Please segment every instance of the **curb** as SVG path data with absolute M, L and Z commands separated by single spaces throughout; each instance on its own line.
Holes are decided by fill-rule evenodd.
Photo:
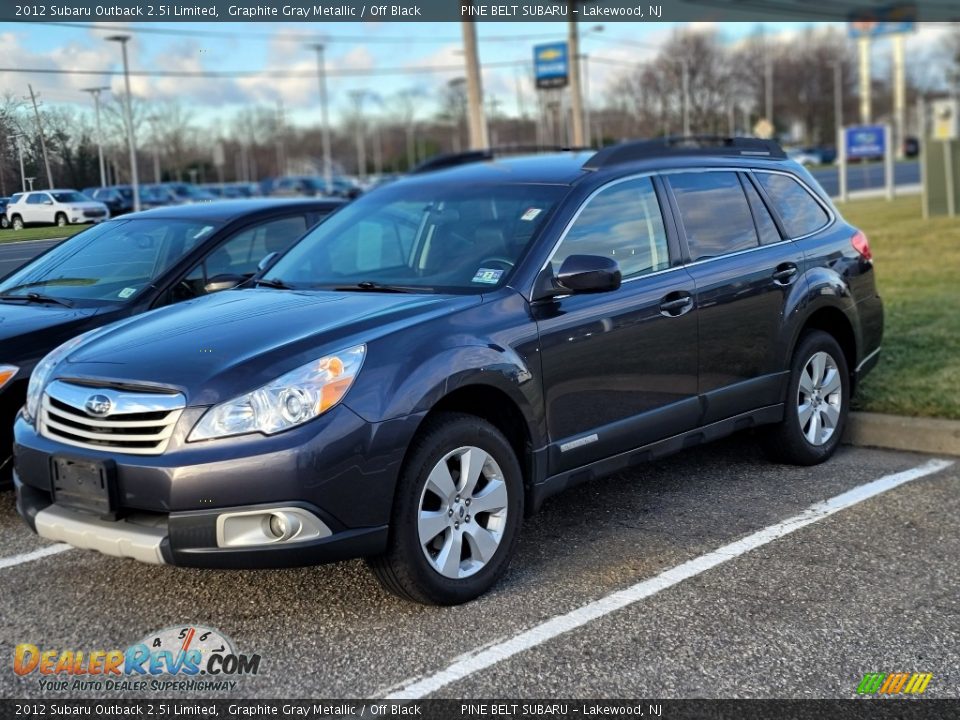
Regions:
M 931 418 L 917 418 L 865 412 L 854 412 L 849 415 L 848 423 L 843 438 L 843 442 L 851 445 L 937 454 L 960 456 L 960 421 Z

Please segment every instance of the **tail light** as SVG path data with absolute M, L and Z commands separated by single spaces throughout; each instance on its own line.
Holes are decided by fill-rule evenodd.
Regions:
M 872 261 L 872 254 L 867 236 L 863 232 L 858 230 L 851 238 L 851 243 L 853 247 L 862 258 L 867 261 Z

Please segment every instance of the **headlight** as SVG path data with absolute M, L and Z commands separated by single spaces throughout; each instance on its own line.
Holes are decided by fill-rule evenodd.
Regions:
M 0 390 L 10 381 L 15 377 L 19 369 L 18 367 L 10 365 L 0 365 Z
M 105 328 L 99 328 L 81 334 L 62 344 L 46 355 L 34 369 L 30 377 L 27 392 L 26 403 L 24 407 L 24 417 L 29 422 L 34 422 L 37 417 L 40 399 L 45 388 L 49 381 L 55 367 L 75 348 L 94 334 L 102 332 Z
M 290 372 L 254 391 L 210 408 L 199 421 L 188 437 L 189 442 L 256 432 L 271 435 L 304 423 L 322 414 L 337 404 L 349 390 L 362 365 L 366 346 L 362 344 L 321 358 Z

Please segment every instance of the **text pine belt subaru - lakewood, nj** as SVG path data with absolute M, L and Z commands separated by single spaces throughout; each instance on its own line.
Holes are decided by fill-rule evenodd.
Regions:
M 364 556 L 386 588 L 415 601 L 446 604 L 466 601 L 486 591 L 502 575 L 516 546 L 522 519 L 563 488 L 748 427 L 763 426 L 760 436 L 774 459 L 807 465 L 829 459 L 840 441 L 855 384 L 878 361 L 883 319 L 867 238 L 844 221 L 814 180 L 774 142 L 737 138 L 629 142 L 600 150 L 504 159 L 488 152 L 443 157 L 342 207 L 243 287 L 160 308 L 68 340 L 36 365 L 15 429 L 15 478 L 19 513 L 43 537 L 148 562 L 218 568 L 287 567 Z

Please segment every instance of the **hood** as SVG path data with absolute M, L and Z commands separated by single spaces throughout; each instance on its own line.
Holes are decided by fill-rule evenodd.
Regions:
M 260 288 L 223 292 L 150 312 L 118 325 L 78 347 L 56 370 L 56 375 L 90 378 L 143 386 L 160 385 L 183 391 L 191 405 L 211 405 L 254 389 L 295 368 L 323 355 L 374 339 L 397 329 L 450 313 L 481 301 L 480 296 L 449 296 L 345 292 L 301 292 Z
M 88 320 L 99 312 L 101 308 L 69 308 L 56 305 L 37 304 L 16 301 L 12 302 L 0 302 L 0 363 L 9 363 L 31 365 L 56 346 L 92 327 Z

